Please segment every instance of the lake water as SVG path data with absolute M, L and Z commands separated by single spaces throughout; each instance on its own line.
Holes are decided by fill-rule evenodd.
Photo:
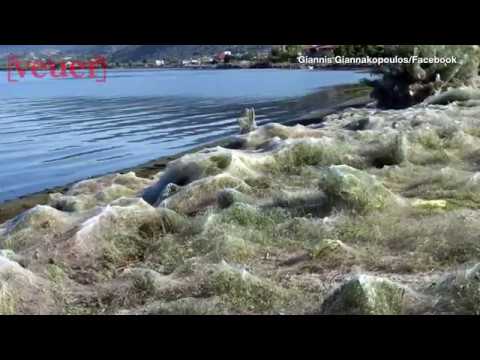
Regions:
M 350 71 L 315 71 L 260 69 L 248 70 L 109 70 L 105 84 L 91 79 L 60 79 L 27 77 L 16 83 L 7 83 L 7 72 L 0 72 L 0 202 L 82 179 L 128 168 L 163 156 L 177 153 L 238 131 L 237 120 L 245 107 L 255 107 L 258 123 L 279 122 L 293 119 L 322 106 L 335 101 L 325 88 L 337 85 L 355 83 L 367 74 Z

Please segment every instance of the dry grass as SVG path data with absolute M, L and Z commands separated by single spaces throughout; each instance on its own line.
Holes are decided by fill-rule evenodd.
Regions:
M 480 228 L 480 223 L 471 212 L 455 211 L 437 213 L 429 210 L 411 209 L 400 209 L 353 218 L 348 217 L 342 218 L 335 227 L 333 234 L 340 240 L 365 250 L 363 258 L 367 267 L 373 270 L 388 270 L 396 273 L 400 268 L 407 272 L 426 271 L 462 264 L 468 261 L 480 259 L 480 246 L 477 235 Z
M 7 283 L 0 280 L 0 315 L 11 315 L 16 314 L 17 301 L 15 296 L 9 288 Z

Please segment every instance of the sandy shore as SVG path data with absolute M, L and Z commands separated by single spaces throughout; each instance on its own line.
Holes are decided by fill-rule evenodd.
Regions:
M 79 181 L 75 181 L 75 182 L 61 186 L 50 188 L 36 193 L 23 196 L 16 199 L 10 200 L 0 204 L 0 224 L 10 219 L 24 211 L 29 209 L 37 205 L 43 205 L 48 203 L 49 195 L 53 193 L 64 193 L 74 184 Z M 221 145 L 229 141 L 228 139 L 224 139 L 211 143 L 205 144 L 185 152 L 159 158 L 149 162 L 132 168 L 127 168 L 114 173 L 125 173 L 131 171 L 135 172 L 139 177 L 149 178 L 165 168 L 168 163 L 188 153 L 192 153 L 206 147 Z M 102 176 L 101 175 L 90 178 L 96 178 Z

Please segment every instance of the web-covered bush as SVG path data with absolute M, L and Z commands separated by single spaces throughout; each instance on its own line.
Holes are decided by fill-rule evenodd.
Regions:
M 392 45 L 385 47 L 385 56 L 390 57 L 397 56 L 401 57 L 418 56 L 418 58 L 455 58 L 456 62 L 448 64 L 440 63 L 435 64 L 414 62 L 410 63 L 404 63 L 384 64 L 380 69 L 383 78 L 371 82 L 374 88 L 372 95 L 378 102 L 378 106 L 382 108 L 404 108 L 421 102 L 432 95 L 452 87 L 468 86 L 477 88 L 480 59 L 480 47 L 476 45 Z

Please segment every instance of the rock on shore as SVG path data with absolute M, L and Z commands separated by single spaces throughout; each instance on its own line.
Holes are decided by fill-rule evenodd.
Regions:
M 290 127 L 276 124 L 255 127 L 251 121 L 234 140 L 231 147 L 214 147 L 184 156 L 168 164 L 167 168 L 152 178 L 142 178 L 133 173 L 111 175 L 78 183 L 64 194 L 52 194 L 48 205 L 39 205 L 0 225 L 0 313 L 77 314 L 423 314 L 447 313 L 476 314 L 480 311 L 480 283 L 478 279 L 480 214 L 480 104 L 461 101 L 444 105 L 420 105 L 403 110 L 349 109 L 327 116 L 322 124 Z

